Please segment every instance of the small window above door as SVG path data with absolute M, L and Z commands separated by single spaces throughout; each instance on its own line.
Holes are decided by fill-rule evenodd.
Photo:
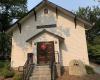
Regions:
M 48 14 L 48 8 L 45 8 L 44 10 L 44 14 Z

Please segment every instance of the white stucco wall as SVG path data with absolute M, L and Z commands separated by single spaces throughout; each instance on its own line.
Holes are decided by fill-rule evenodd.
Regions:
M 75 30 L 75 25 L 72 18 L 71 18 L 60 13 L 59 12 L 58 20 L 56 17 L 56 13 L 51 10 L 49 10 L 49 13 L 45 15 L 43 12 L 43 8 L 37 12 L 37 21 L 35 21 L 34 14 L 33 12 L 22 24 L 22 28 L 21 35 L 18 28 L 16 27 L 13 31 L 12 41 L 12 45 L 11 62 L 11 66 L 13 67 L 17 67 L 22 66 L 24 65 L 27 58 L 27 53 L 31 53 L 31 52 L 36 54 L 36 45 L 34 45 L 35 42 L 42 41 L 53 41 L 51 40 L 57 41 L 58 45 L 57 43 L 55 46 L 55 51 L 58 51 L 62 56 L 62 63 L 64 66 L 68 66 L 68 62 L 69 64 L 70 60 L 75 59 L 79 59 L 86 63 L 86 64 L 90 63 L 88 61 L 88 55 L 87 51 L 86 40 L 85 31 L 83 24 L 77 25 L 77 27 Z M 65 40 L 63 41 L 61 45 L 59 42 L 58 38 L 55 38 L 54 36 L 47 34 L 46 33 L 38 37 L 32 41 L 32 46 L 28 43 L 25 41 L 27 40 L 34 35 L 37 30 L 36 27 L 38 25 L 47 25 L 49 24 L 57 24 L 57 28 L 61 30 L 62 31 L 62 35 L 64 35 Z M 60 44 L 60 50 L 59 51 L 59 46 L 58 44 Z M 35 60 L 36 62 L 36 57 Z M 81 27 L 82 25 L 83 27 Z
M 50 9 L 48 15 L 44 15 L 43 11 L 44 9 L 43 7 L 42 9 L 38 11 L 37 15 L 37 19 L 35 22 L 34 12 L 32 13 L 31 14 L 26 20 L 23 20 L 25 21 L 21 24 L 22 28 L 21 35 L 19 30 L 17 26 L 13 31 L 12 42 L 12 44 L 13 48 L 12 46 L 11 59 L 11 65 L 12 67 L 16 67 L 23 66 L 24 65 L 27 58 L 27 53 L 31 53 L 32 52 L 33 54 L 33 48 L 29 46 L 29 44 L 25 41 L 27 40 L 34 35 L 37 29 L 37 26 L 40 25 L 52 24 L 56 24 L 56 22 L 55 18 L 56 20 L 55 15 Z
M 63 15 L 65 14 L 60 14 L 60 16 L 58 18 L 57 23 L 58 27 L 65 29 L 69 29 L 69 36 L 65 37 L 65 39 L 64 43 L 60 44 L 61 45 L 60 50 L 61 48 L 62 58 L 62 62 L 64 66 L 68 66 L 70 61 L 74 59 L 80 60 L 84 62 L 85 64 L 89 64 L 88 55 L 87 47 L 86 38 L 84 24 L 83 24 L 79 22 L 77 22 L 77 25 L 75 29 L 75 26 L 74 19 L 73 19 L 68 16 Z

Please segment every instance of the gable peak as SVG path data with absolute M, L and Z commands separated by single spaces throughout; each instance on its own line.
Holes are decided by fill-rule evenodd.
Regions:
M 48 0 L 43 0 L 44 2 L 48 2 Z

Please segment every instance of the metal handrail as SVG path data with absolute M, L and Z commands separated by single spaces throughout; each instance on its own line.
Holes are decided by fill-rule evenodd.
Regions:
M 54 54 L 53 56 L 52 54 L 50 63 L 51 73 L 51 80 L 56 80 L 56 64 Z
M 56 66 L 55 62 L 53 62 L 51 68 L 51 80 L 56 80 Z
M 51 65 L 50 64 L 51 68 L 51 80 L 56 80 L 56 79 L 60 74 L 58 70 L 57 65 L 58 63 L 60 66 L 60 57 L 58 56 L 60 56 L 58 52 L 55 52 L 55 54 L 57 54 L 58 59 L 57 63 L 56 61 L 54 57 L 55 56 L 52 56 Z M 58 71 L 58 72 L 57 73 L 57 71 Z
M 33 62 L 31 58 L 27 59 L 27 60 L 23 68 L 23 80 L 29 80 L 31 74 L 33 70 L 34 66 Z

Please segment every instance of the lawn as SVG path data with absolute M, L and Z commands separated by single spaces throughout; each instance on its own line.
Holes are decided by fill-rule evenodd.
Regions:
M 22 77 L 21 73 L 17 72 L 10 68 L 10 61 L 4 60 L 0 60 L 0 80 L 10 80 L 8 79 L 13 80 L 23 80 L 21 79 Z

